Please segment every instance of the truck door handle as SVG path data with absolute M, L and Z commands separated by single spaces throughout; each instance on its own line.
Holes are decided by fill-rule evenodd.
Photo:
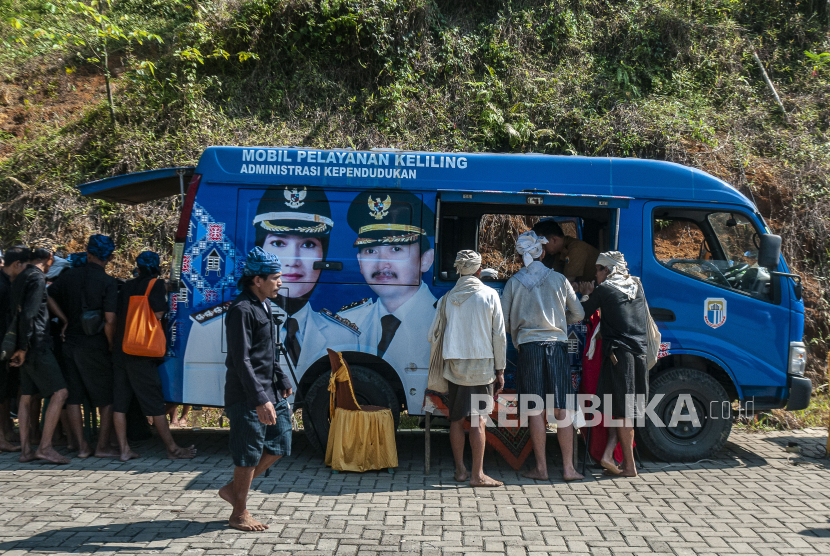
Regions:
M 649 307 L 650 313 L 654 321 L 659 322 L 672 322 L 676 321 L 676 317 L 674 312 L 668 309 L 653 307 Z
M 343 263 L 340 261 L 315 261 L 313 264 L 313 270 L 327 270 L 342 271 L 343 267 Z

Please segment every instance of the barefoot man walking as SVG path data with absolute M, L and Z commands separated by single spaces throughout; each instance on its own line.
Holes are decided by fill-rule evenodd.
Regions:
M 269 299 L 276 297 L 281 281 L 281 265 L 278 257 L 256 247 L 248 253 L 243 276 L 239 282 L 240 294 L 231 305 L 226 316 L 227 357 L 226 362 L 225 410 L 230 422 L 230 449 L 235 465 L 233 480 L 219 490 L 219 496 L 234 506 L 228 523 L 231 527 L 245 531 L 264 531 L 268 526 L 255 520 L 246 509 L 247 495 L 253 479 L 263 473 L 281 457 L 290 454 L 292 429 L 287 398 L 292 395 L 292 385 L 280 368 L 275 353 L 276 340 Z

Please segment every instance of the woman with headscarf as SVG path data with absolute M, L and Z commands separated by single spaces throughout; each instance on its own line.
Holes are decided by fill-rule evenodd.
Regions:
M 441 357 L 435 362 L 443 367 L 442 373 L 448 384 L 448 417 L 451 422 L 450 437 L 455 463 L 455 481 L 462 482 L 469 480 L 472 487 L 495 487 L 504 485 L 483 473 L 483 460 L 485 441 L 485 420 L 477 416 L 471 420 L 470 441 L 473 455 L 472 476 L 467 472 L 463 459 L 465 441 L 464 420 L 472 415 L 473 395 L 485 399 L 501 392 L 504 384 L 504 371 L 506 364 L 506 338 L 502 311 L 497 292 L 480 282 L 481 256 L 473 250 L 463 250 L 458 253 L 454 265 L 460 277 L 454 287 L 441 299 L 428 335 L 429 342 L 441 347 Z
M 124 353 L 123 346 L 131 296 L 147 296 L 149 305 L 157 318 L 161 319 L 167 311 L 167 299 L 165 282 L 160 276 L 159 254 L 151 251 L 144 251 L 136 258 L 137 276 L 124 284 L 118 293 L 116 331 L 113 349 L 114 387 L 114 423 L 120 450 L 119 460 L 124 461 L 139 457 L 128 445 L 126 416 L 134 395 L 137 399 L 144 415 L 151 418 L 166 449 L 168 459 L 192 459 L 197 454 L 194 446 L 183 448 L 177 445 L 171 435 L 166 418 L 166 409 L 158 367 L 159 360 L 152 357 L 138 356 Z
M 646 305 L 644 293 L 639 281 L 630 276 L 624 256 L 615 250 L 599 254 L 597 261 L 597 287 L 586 283 L 580 284 L 580 291 L 586 295 L 582 304 L 585 314 L 593 314 L 597 309 L 601 309 L 602 361 L 598 389 L 601 399 L 606 395 L 611 395 L 610 417 L 623 419 L 622 427 L 609 427 L 608 439 L 601 463 L 608 475 L 632 477 L 637 475 L 633 456 L 634 420 L 643 414 L 648 394 L 648 372 L 646 362 L 646 354 L 648 343 Z M 613 452 L 618 440 L 621 445 L 623 454 L 622 469 L 618 468 L 613 458 Z M 602 412 L 609 415 L 609 408 L 605 407 Z
M 549 480 L 545 454 L 546 432 L 546 413 L 552 409 L 559 425 L 557 435 L 563 456 L 563 476 L 565 480 L 579 480 L 583 478 L 573 467 L 573 428 L 570 423 L 576 406 L 567 347 L 567 324 L 582 320 L 584 313 L 571 285 L 563 275 L 546 267 L 541 261 L 545 254 L 544 245 L 547 240 L 531 231 L 519 235 L 516 248 L 525 266 L 506 282 L 502 298 L 502 306 L 507 328 L 519 353 L 519 362 L 517 374 L 517 388 L 520 398 L 520 407 L 528 407 L 522 401 L 522 396 L 536 396 L 535 400 L 547 405 L 545 412 L 539 407 L 532 413 L 528 411 L 527 419 L 536 460 L 536 468 L 523 476 L 538 480 Z

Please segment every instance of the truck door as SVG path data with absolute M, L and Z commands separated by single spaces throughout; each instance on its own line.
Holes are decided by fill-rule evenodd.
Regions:
M 742 400 L 755 400 L 756 406 L 782 399 L 786 382 L 789 330 L 788 296 L 781 296 L 781 280 L 758 266 L 759 235 L 765 231 L 752 213 L 744 208 L 708 204 L 651 202 L 645 204 L 642 278 L 649 304 L 664 333 L 664 340 L 670 354 L 696 354 L 719 363 L 732 377 Z
M 435 286 L 451 287 L 458 278 L 452 265 L 457 252 L 463 249 L 472 249 L 481 253 L 484 267 L 495 271 L 495 276 L 483 277 L 484 282 L 501 293 L 507 280 L 522 267 L 522 262 L 515 252 L 515 239 L 519 233 L 526 231 L 542 218 L 554 218 L 560 225 L 566 235 L 580 238 L 601 251 L 617 248 L 620 210 L 628 208 L 630 198 L 608 196 L 551 194 L 539 191 L 505 192 L 440 191 L 437 205 Z M 567 331 L 572 373 L 577 374 L 581 371 L 586 325 L 574 322 Z M 516 351 L 509 341 L 507 378 L 509 388 L 517 357 Z

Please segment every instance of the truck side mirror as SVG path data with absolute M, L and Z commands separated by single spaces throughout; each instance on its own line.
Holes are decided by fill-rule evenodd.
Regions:
M 780 260 L 781 250 L 781 245 L 782 241 L 780 236 L 771 234 L 760 234 L 760 244 L 758 258 L 758 266 L 772 270 L 777 268 Z

